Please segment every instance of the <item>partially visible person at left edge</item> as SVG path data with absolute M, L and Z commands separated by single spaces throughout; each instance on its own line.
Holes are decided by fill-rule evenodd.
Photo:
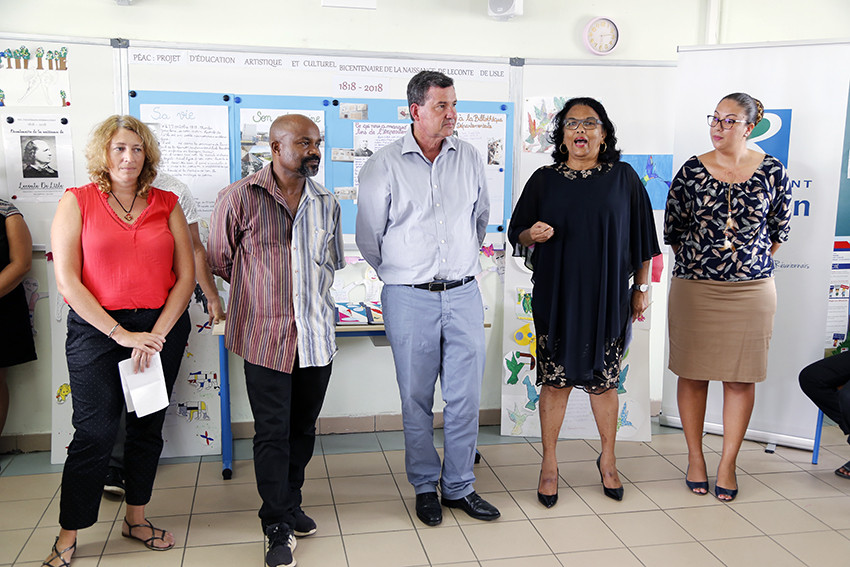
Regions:
M 0 322 L 0 401 L 0 435 L 2 433 L 8 413 L 10 398 L 6 379 L 8 367 L 35 360 L 36 355 L 27 302 L 22 282 L 31 267 L 32 253 L 32 240 L 22 214 L 10 203 L 0 200 Z
M 208 247 L 211 270 L 231 283 L 225 343 L 230 351 L 244 358 L 246 387 L 255 423 L 254 464 L 258 491 L 263 503 L 258 513 L 269 544 L 265 563 L 270 567 L 294 567 L 295 536 L 309 536 L 317 531 L 317 525 L 301 508 L 305 469 L 312 456 L 315 440 L 315 427 L 331 374 L 331 361 L 337 350 L 335 340 L 336 309 L 330 290 L 336 270 L 345 267 L 340 219 L 340 205 L 332 193 L 309 178 L 317 174 L 321 157 L 319 128 L 303 115 L 285 115 L 275 119 L 268 134 L 273 161 L 257 172 L 223 189 L 217 197 Z
M 159 352 L 169 396 L 178 373 L 190 327 L 187 305 L 195 283 L 192 250 L 188 228 L 176 195 L 151 187 L 161 154 L 149 128 L 134 117 L 115 115 L 96 126 L 87 148 L 88 169 L 93 183 L 66 191 L 58 205 L 51 232 L 57 287 L 69 305 L 66 353 L 72 394 L 74 435 L 63 471 L 60 510 L 60 532 L 44 565 L 51 567 L 67 567 L 76 548 L 77 531 L 96 523 L 109 457 L 123 412 L 126 420 L 126 511 L 120 534 L 140 541 L 151 550 L 164 551 L 175 546 L 174 534 L 152 525 L 145 517 L 145 508 L 150 499 L 163 442 L 161 433 L 165 409 L 143 417 L 126 412 L 117 363 L 132 357 L 134 369 L 148 368 L 152 357 Z

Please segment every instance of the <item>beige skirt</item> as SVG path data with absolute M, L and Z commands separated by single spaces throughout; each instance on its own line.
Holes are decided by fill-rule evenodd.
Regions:
M 766 380 L 768 351 L 776 308 L 776 292 L 773 278 L 733 282 L 685 279 L 673 277 L 671 284 L 668 309 L 669 351 L 669 369 L 681 377 L 697 380 L 715 380 L 752 383 Z

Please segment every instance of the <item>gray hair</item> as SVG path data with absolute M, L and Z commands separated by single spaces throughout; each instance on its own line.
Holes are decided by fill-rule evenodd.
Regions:
M 446 88 L 453 86 L 454 80 L 441 72 L 424 70 L 418 73 L 408 82 L 407 91 L 408 106 L 414 104 L 421 105 L 425 102 L 428 91 L 431 87 Z

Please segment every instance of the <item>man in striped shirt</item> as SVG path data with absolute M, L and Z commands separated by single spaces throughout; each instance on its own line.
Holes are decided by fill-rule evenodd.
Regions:
M 254 462 L 258 491 L 263 502 L 258 515 L 269 541 L 266 562 L 270 567 L 294 566 L 295 535 L 301 537 L 316 533 L 316 524 L 300 509 L 305 467 L 312 456 L 315 439 L 315 423 L 321 408 L 331 372 L 331 361 L 335 353 L 335 306 L 330 292 L 335 270 L 344 267 L 339 203 L 332 193 L 309 178 L 316 175 L 321 157 L 319 128 L 303 115 L 287 115 L 276 118 L 268 134 L 273 161 L 262 169 L 220 191 L 212 217 L 208 251 L 212 271 L 231 283 L 225 344 L 230 351 L 243 357 L 248 396 L 255 422 Z

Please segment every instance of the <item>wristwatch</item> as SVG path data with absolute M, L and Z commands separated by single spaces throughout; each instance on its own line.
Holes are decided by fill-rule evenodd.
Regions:
M 635 283 L 633 286 L 633 290 L 638 291 L 645 293 L 649 290 L 649 284 L 643 283 L 645 284 L 641 284 Z

